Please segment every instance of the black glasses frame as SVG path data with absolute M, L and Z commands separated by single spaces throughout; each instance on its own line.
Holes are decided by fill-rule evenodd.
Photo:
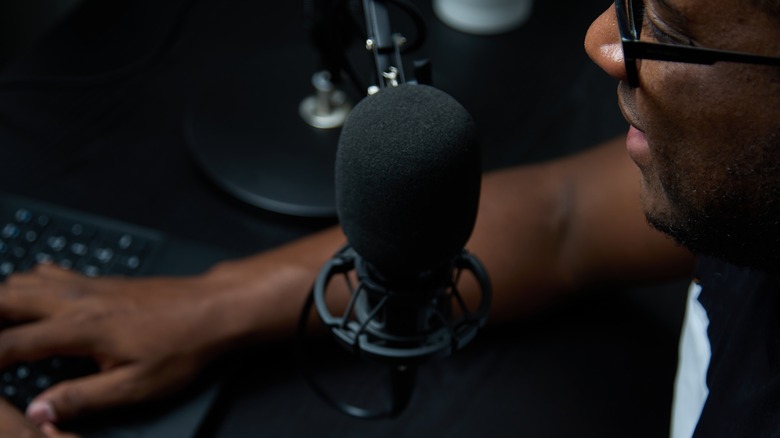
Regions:
M 618 26 L 620 34 L 628 83 L 633 87 L 638 87 L 639 83 L 637 61 L 641 59 L 675 62 L 710 65 L 720 61 L 764 65 L 780 66 L 780 58 L 698 47 L 640 41 L 640 33 L 644 17 L 643 0 L 615 0 L 615 7 Z

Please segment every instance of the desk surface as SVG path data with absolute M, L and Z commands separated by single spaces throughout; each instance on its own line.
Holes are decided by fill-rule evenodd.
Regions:
M 201 0 L 194 4 L 165 55 L 121 78 L 87 86 L 73 86 L 61 79 L 117 70 L 152 52 L 170 32 L 186 1 L 87 1 L 29 50 L 6 65 L 2 76 L 20 78 L 21 82 L 0 81 L 0 189 L 144 225 L 244 254 L 264 250 L 332 224 L 334 220 L 297 218 L 268 212 L 234 200 L 207 178 L 192 158 L 181 128 L 191 98 L 213 83 L 214 74 L 246 71 L 249 65 L 309 75 L 317 62 L 303 27 L 301 1 L 263 2 L 244 0 Z M 653 290 L 607 291 L 560 307 L 501 332 L 489 330 L 459 356 L 422 366 L 412 404 L 399 419 L 374 422 L 355 420 L 333 411 L 313 395 L 295 373 L 289 346 L 267 347 L 240 356 L 245 372 L 232 384 L 206 432 L 214 436 L 315 435 L 362 436 L 471 436 L 475 434 L 545 436 L 659 436 L 667 431 L 683 291 Z M 615 102 L 615 83 L 587 60 L 581 41 L 590 22 L 609 2 L 567 0 L 560 2 L 537 1 L 531 20 L 515 32 L 491 37 L 470 36 L 451 30 L 432 17 L 429 2 L 417 1 L 429 22 L 429 39 L 419 54 L 433 59 L 433 83 L 459 100 L 473 114 L 480 131 L 486 169 L 536 161 L 571 153 L 626 131 Z M 345 395 L 367 388 L 371 376 L 354 377 L 360 366 L 327 356 L 322 365 L 324 375 L 343 385 Z

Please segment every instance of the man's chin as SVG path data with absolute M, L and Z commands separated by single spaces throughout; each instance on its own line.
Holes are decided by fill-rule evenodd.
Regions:
M 742 231 L 737 231 L 729 225 L 716 223 L 704 219 L 689 216 L 683 221 L 677 220 L 647 212 L 645 217 L 650 226 L 672 238 L 677 244 L 688 249 L 696 255 L 714 257 L 738 266 L 749 267 L 773 273 L 780 271 L 780 245 L 775 244 L 779 239 L 776 233 L 754 233 L 749 230 L 750 226 L 736 227 Z

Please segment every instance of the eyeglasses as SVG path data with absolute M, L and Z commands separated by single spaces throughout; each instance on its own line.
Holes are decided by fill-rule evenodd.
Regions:
M 622 43 L 623 55 L 628 83 L 633 87 L 639 87 L 638 68 L 638 60 L 643 59 L 709 65 L 719 61 L 780 66 L 780 58 L 762 56 L 751 54 L 718 50 L 698 47 L 640 41 L 640 35 L 644 19 L 644 0 L 616 0 L 615 4 L 618 26 Z

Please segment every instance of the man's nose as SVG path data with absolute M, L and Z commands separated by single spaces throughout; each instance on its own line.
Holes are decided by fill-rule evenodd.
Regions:
M 626 80 L 626 74 L 623 53 L 614 8 L 608 8 L 605 12 L 600 15 L 590 26 L 585 38 L 585 49 L 590 58 L 602 69 L 611 76 L 619 80 Z

